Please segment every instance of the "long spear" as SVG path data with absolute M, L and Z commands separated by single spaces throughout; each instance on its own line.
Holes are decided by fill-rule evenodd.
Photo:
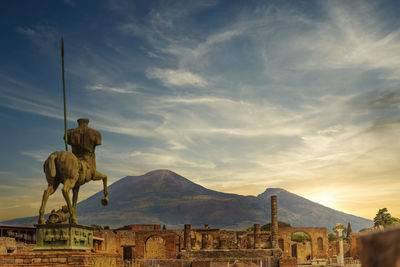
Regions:
M 64 137 L 65 143 L 65 150 L 68 151 L 68 144 L 67 127 L 66 110 L 66 104 L 65 87 L 64 69 L 64 52 L 63 37 L 61 40 L 61 47 L 62 65 L 62 74 L 63 90 L 63 94 L 64 112 L 64 123 L 65 133 Z

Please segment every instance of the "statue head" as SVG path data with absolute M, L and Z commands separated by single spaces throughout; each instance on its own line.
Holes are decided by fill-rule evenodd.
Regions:
M 70 210 L 68 210 L 68 206 L 64 205 L 63 204 L 61 211 L 62 209 L 62 212 L 66 213 Z
M 86 126 L 87 128 L 89 121 L 89 119 L 87 118 L 79 118 L 77 121 L 79 126 Z

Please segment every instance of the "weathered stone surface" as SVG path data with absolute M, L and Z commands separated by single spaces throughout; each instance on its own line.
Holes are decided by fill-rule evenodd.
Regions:
M 279 267 L 297 267 L 297 259 L 294 257 L 286 257 L 279 260 Z
M 118 267 L 122 266 L 122 261 L 120 255 L 116 254 L 104 253 L 99 252 L 95 253 L 90 252 L 58 251 L 35 251 L 33 252 L 19 253 L 11 255 L 0 255 L 0 266 L 72 266 L 79 267 L 77 266 L 86 267 Z
M 0 254 L 6 254 L 11 252 L 15 252 L 15 251 L 17 248 L 17 244 L 15 239 L 14 238 L 6 237 L 0 237 Z
M 271 198 L 271 240 L 272 248 L 278 248 L 278 218 L 277 201 L 277 197 L 276 195 L 272 195 Z
M 201 250 L 195 251 L 193 250 L 189 252 L 182 251 L 180 255 L 182 259 L 229 259 L 256 258 L 271 257 L 275 257 L 280 258 L 282 254 L 281 249 L 238 249 L 236 250 Z
M 311 259 L 315 258 L 326 259 L 328 255 L 328 236 L 327 229 L 323 227 L 289 227 L 287 228 L 279 228 L 279 241 L 280 239 L 283 246 L 282 252 L 284 257 L 290 257 L 294 255 L 292 255 L 291 246 L 297 242 L 291 241 L 291 235 L 296 232 L 303 232 L 311 237 Z M 318 244 L 320 243 L 320 247 Z
M 85 226 L 78 225 L 58 224 L 49 224 L 45 225 L 37 225 L 37 230 L 36 234 L 37 240 L 35 250 L 89 250 L 93 248 L 93 228 Z
M 360 257 L 360 252 L 362 248 L 361 242 L 359 236 L 360 238 L 360 234 L 358 233 L 352 233 L 351 235 L 350 233 L 349 244 L 349 256 L 353 258 L 354 259 L 359 259 Z M 345 250 L 345 256 L 346 254 L 346 248 Z

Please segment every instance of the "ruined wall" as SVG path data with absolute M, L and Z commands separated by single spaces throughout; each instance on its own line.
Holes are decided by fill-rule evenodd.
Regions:
M 282 253 L 280 249 L 264 249 L 266 250 L 258 249 L 237 249 L 233 250 L 202 250 L 182 251 L 180 257 L 184 260 L 189 260 L 194 263 L 199 261 L 224 263 L 226 265 L 216 265 L 219 266 L 228 266 L 227 263 L 230 262 L 231 266 L 235 266 L 231 263 L 238 262 L 247 262 L 251 265 L 242 265 L 245 266 L 254 266 L 250 264 L 253 261 L 264 262 L 268 261 L 271 267 L 273 266 L 277 266 L 278 262 L 281 257 Z M 210 266 L 209 264 L 204 266 Z
M 285 257 L 287 258 L 283 258 L 279 260 L 279 267 L 297 267 L 297 259 L 293 257 Z
M 280 239 L 283 246 L 283 256 L 288 257 L 292 256 L 291 245 L 297 243 L 292 241 L 291 240 L 291 235 L 296 232 L 303 232 L 307 234 L 311 237 L 311 258 L 317 258 L 326 259 L 328 256 L 328 238 L 327 229 L 323 227 L 289 227 L 287 228 L 280 228 L 278 234 L 278 244 Z
M 247 232 L 245 231 L 236 231 L 224 230 L 212 228 L 195 228 L 197 229 L 192 229 L 190 234 L 191 240 L 191 245 L 190 249 L 196 250 L 213 249 L 251 249 L 255 247 L 254 232 L 252 231 Z M 259 234 L 258 244 L 258 248 L 271 248 L 271 232 L 261 231 L 257 234 Z
M 348 240 L 343 240 L 343 249 L 344 257 L 351 257 L 355 259 L 359 258 L 358 253 L 359 255 L 359 245 L 356 243 L 360 241 L 357 241 L 355 236 L 353 237 L 354 241 Z M 329 241 L 328 244 L 328 258 L 332 258 L 336 257 L 339 250 L 338 246 L 339 246 L 338 242 L 336 241 Z
M 349 250 L 350 257 L 352 257 L 354 259 L 360 259 L 360 255 L 362 247 L 360 239 L 360 233 L 351 233 L 349 238 L 350 248 L 350 252 Z
M 304 263 L 311 260 L 311 249 L 312 251 L 311 242 L 309 241 L 305 241 L 303 242 L 298 242 L 297 245 L 297 262 L 302 263 Z
M 337 241 L 329 241 L 328 246 L 328 258 L 332 258 L 337 256 Z
M 206 259 L 192 260 L 194 261 L 177 259 L 171 260 L 144 260 L 146 259 L 136 260 L 132 261 L 130 267 L 159 267 L 163 266 L 168 267 L 229 267 L 257 267 L 261 266 L 266 267 L 276 267 L 278 266 L 276 262 L 269 258 L 263 259 L 234 259 L 236 260 L 222 259 L 212 260 Z M 282 267 L 293 267 L 297 265 L 279 265 Z
M 122 263 L 120 256 L 116 254 L 104 253 L 81 252 L 75 251 L 31 251 L 33 252 L 17 253 L 10 255 L 0 255 L 0 266 L 48 266 L 59 266 L 92 267 L 119 267 Z
M 99 251 L 102 251 L 110 253 L 120 253 L 120 247 L 119 238 L 114 232 L 114 231 L 108 229 L 108 230 L 95 231 L 93 235 L 100 238 L 104 239 L 104 240 L 98 248 Z
M 158 260 L 161 256 L 167 259 L 177 258 L 180 248 L 180 244 L 181 240 L 180 235 L 173 231 L 140 231 L 135 233 L 136 235 L 135 247 L 133 247 L 133 257 L 141 259 L 150 259 L 154 256 Z M 155 250 L 159 249 L 161 251 L 159 253 Z
M 14 238 L 6 237 L 0 237 L 0 254 L 6 254 L 13 253 L 17 251 L 17 243 L 15 239 Z
M 155 224 L 134 224 L 130 225 L 130 230 L 135 231 L 154 231 L 161 230 L 161 225 Z

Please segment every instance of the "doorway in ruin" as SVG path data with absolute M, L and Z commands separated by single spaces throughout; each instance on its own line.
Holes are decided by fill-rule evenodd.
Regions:
M 130 246 L 123 246 L 123 260 L 126 261 L 131 261 L 132 259 L 132 247 Z
M 165 240 L 161 236 L 157 236 L 155 235 L 150 237 L 146 240 L 145 247 L 145 258 L 150 259 L 162 259 L 166 258 Z
M 297 257 L 297 244 L 292 244 L 291 247 L 291 253 L 292 257 L 298 258 Z
M 312 244 L 311 237 L 309 234 L 299 231 L 301 232 L 296 232 L 292 233 L 291 238 L 291 251 L 292 257 L 296 257 L 299 264 L 302 263 L 310 263 L 312 259 L 313 255 L 312 254 Z

